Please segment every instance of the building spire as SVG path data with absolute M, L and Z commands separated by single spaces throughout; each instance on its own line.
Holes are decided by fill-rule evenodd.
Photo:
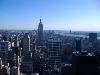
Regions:
M 40 18 L 40 23 L 42 23 L 41 20 Z

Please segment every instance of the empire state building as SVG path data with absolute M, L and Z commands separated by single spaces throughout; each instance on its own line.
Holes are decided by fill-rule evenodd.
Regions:
M 38 41 L 37 39 L 38 43 L 38 46 L 43 46 L 43 25 L 41 21 L 41 18 L 40 21 L 38 28 Z

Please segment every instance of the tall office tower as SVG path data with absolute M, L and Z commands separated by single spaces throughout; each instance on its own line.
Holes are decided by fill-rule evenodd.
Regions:
M 2 58 L 3 62 L 6 62 L 8 53 L 9 49 L 10 51 L 11 46 L 10 42 L 6 41 L 0 41 L 0 57 Z
M 89 41 L 90 40 L 86 37 L 82 39 L 82 47 L 83 51 L 88 50 L 88 49 L 89 45 L 88 47 Z
M 94 51 L 95 49 L 96 51 L 97 41 L 97 33 L 89 33 L 89 44 L 91 44 Z
M 82 48 L 81 45 L 82 47 L 81 42 L 81 38 L 75 38 L 75 45 L 76 51 L 81 51 Z
M 40 21 L 38 28 L 38 36 L 37 40 L 38 46 L 43 46 L 43 25 L 41 21 L 41 18 Z
M 20 67 L 22 68 L 20 68 L 23 73 L 30 73 L 28 74 L 32 73 L 32 69 L 33 71 L 32 67 L 33 69 L 32 62 L 31 56 L 32 56 L 30 49 L 30 38 L 29 33 L 27 33 L 24 35 L 23 42 L 23 46 L 22 57 L 23 55 L 21 65 Z
M 25 56 L 28 52 L 29 54 L 30 48 L 30 37 L 28 33 L 25 33 L 23 40 L 23 53 Z
M 91 42 L 92 43 L 97 41 L 97 33 L 89 33 L 89 42 Z
M 15 36 L 14 39 L 14 47 L 19 47 L 19 43 L 18 36 Z
M 59 39 L 55 39 L 53 38 L 48 40 L 48 46 L 47 44 L 48 50 L 48 64 L 53 66 L 56 65 L 60 65 L 61 61 L 62 53 L 62 41 Z
M 63 53 L 62 57 L 62 61 L 65 62 L 70 62 L 72 57 L 72 51 L 73 53 L 72 49 L 73 50 L 72 46 L 74 46 L 70 43 L 67 43 L 63 45 L 63 52 L 61 53 Z

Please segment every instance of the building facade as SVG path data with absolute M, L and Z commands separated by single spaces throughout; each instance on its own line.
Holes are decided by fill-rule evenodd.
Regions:
M 58 39 L 49 39 L 48 42 L 48 64 L 52 66 L 56 65 L 60 65 L 61 61 L 62 51 L 62 41 Z
M 10 51 L 11 45 L 9 41 L 0 41 L 0 56 L 3 60 L 3 62 L 6 62 L 8 53 L 9 49 Z
M 82 47 L 82 42 L 81 38 L 75 38 L 75 45 L 76 51 L 81 51 Z
M 96 51 L 97 47 L 97 33 L 89 33 L 89 44 L 92 52 L 95 51 Z
M 23 55 L 26 55 L 30 50 L 30 37 L 28 33 L 25 33 L 23 40 Z

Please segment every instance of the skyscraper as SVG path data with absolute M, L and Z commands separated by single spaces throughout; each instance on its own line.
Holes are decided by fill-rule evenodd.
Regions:
M 77 38 L 76 37 L 75 42 L 76 51 L 81 51 L 81 47 L 82 49 L 81 44 L 81 38 Z
M 25 54 L 29 52 L 30 50 L 30 37 L 28 33 L 25 33 L 23 40 L 23 54 Z
M 48 64 L 51 65 L 60 65 L 61 61 L 62 51 L 62 41 L 59 39 L 49 39 L 48 42 L 48 59 L 49 57 Z
M 22 57 L 23 55 L 21 64 L 20 68 L 21 66 L 21 71 L 24 73 L 28 73 L 28 74 L 32 73 L 32 69 L 33 71 L 32 67 L 33 69 L 31 57 L 30 44 L 30 38 L 29 33 L 25 33 L 23 40 L 23 52 Z
M 93 50 L 94 52 L 97 48 L 97 33 L 89 33 L 89 45 L 90 43 Z
M 97 41 L 97 33 L 89 33 L 89 42 L 91 42 L 92 43 Z
M 40 21 L 38 28 L 38 36 L 37 40 L 38 46 L 43 46 L 43 25 L 41 21 L 41 18 Z

